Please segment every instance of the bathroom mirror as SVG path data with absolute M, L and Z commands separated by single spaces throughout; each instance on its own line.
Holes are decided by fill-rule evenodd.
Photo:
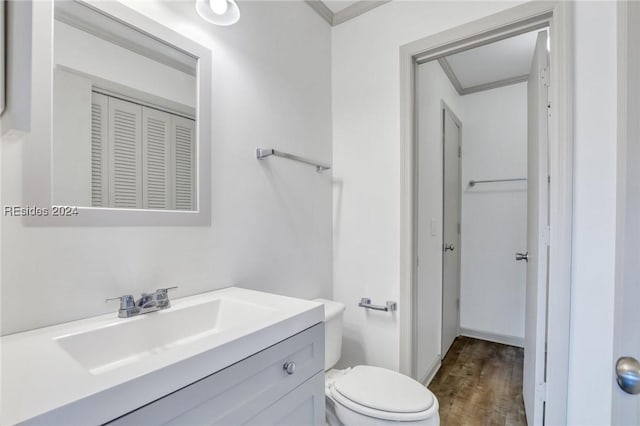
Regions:
M 33 224 L 98 225 L 200 225 L 209 223 L 209 195 L 211 54 L 208 49 L 116 1 L 57 0 L 52 2 L 33 2 L 34 38 L 47 38 L 46 28 L 40 29 L 38 22 L 46 22 L 51 30 L 47 45 L 33 42 L 33 92 L 41 82 L 37 75 L 45 75 L 36 67 L 38 61 L 48 65 L 49 98 L 32 104 L 32 119 L 36 125 L 41 115 L 50 119 L 49 151 L 41 150 L 40 154 L 48 153 L 49 182 L 44 182 L 43 173 L 35 173 L 43 161 L 25 156 L 25 167 L 35 180 L 27 179 L 26 199 L 35 199 L 40 208 L 59 206 L 70 207 L 73 217 L 43 217 L 27 220 Z
M 197 167 L 195 162 L 197 66 L 197 58 L 177 48 L 114 19 L 89 6 L 73 1 L 58 1 L 54 3 L 53 94 L 53 117 L 52 200 L 54 204 L 73 206 L 144 209 L 195 210 L 195 175 Z

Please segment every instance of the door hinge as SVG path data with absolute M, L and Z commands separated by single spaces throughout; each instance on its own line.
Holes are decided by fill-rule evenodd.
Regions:
M 542 231 L 542 235 L 543 241 L 546 246 L 549 246 L 550 244 L 550 226 L 548 225 L 544 227 Z
M 459 236 L 461 233 L 461 227 L 460 223 L 457 223 L 457 230 Z
M 460 298 L 457 298 L 456 301 L 456 306 L 457 310 L 460 310 Z
M 537 399 L 540 401 L 547 401 L 547 382 L 543 382 L 538 384 L 536 391 L 537 395 Z
M 540 76 L 544 86 L 546 87 L 550 87 L 550 76 L 549 69 L 550 68 L 546 67 L 541 70 Z
M 419 265 L 419 257 L 416 257 L 416 267 L 420 266 Z
M 459 145 L 458 150 L 458 157 L 461 158 L 461 148 Z

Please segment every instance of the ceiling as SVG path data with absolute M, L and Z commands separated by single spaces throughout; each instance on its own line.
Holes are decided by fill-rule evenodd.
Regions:
M 459 94 L 463 95 L 519 82 L 527 80 L 534 52 L 538 32 L 542 30 L 536 30 L 448 56 L 439 60 L 440 64 Z
M 305 0 L 306 3 L 331 25 L 335 26 L 361 15 L 373 9 L 391 1 L 392 0 L 361 0 L 357 1 L 343 0 Z

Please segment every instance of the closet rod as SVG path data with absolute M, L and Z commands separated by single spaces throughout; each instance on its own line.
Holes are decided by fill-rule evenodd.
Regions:
M 500 179 L 480 180 L 470 180 L 469 182 L 469 186 L 472 187 L 478 184 L 484 183 L 503 182 L 523 181 L 527 181 L 527 178 L 510 178 L 508 179 Z
M 311 165 L 316 167 L 316 172 L 320 172 L 331 169 L 330 165 L 314 161 L 298 156 L 271 149 L 257 148 L 256 151 L 256 158 L 260 160 L 264 159 L 272 155 L 300 162 Z

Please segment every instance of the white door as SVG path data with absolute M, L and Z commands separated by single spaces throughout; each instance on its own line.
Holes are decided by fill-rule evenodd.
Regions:
M 442 318 L 442 359 L 445 356 L 459 332 L 459 306 L 460 284 L 460 235 L 459 231 L 460 217 L 460 123 L 448 108 L 443 108 L 443 148 L 444 158 L 443 181 L 443 295 Z
M 143 187 L 142 196 L 143 209 L 166 209 L 171 207 L 170 192 L 170 151 L 172 143 L 170 132 L 171 114 L 152 108 L 142 107 L 142 183 Z
M 623 101 L 624 108 L 620 112 L 625 123 L 620 155 L 624 162 L 619 182 L 621 190 L 617 207 L 619 209 L 616 252 L 618 277 L 616 282 L 614 353 L 616 364 L 620 371 L 619 383 L 613 387 L 613 410 L 612 421 L 614 425 L 640 425 L 640 381 L 640 366 L 637 362 L 640 358 L 640 333 L 638 333 L 638 314 L 640 307 L 640 227 L 640 170 L 640 122 L 637 118 L 640 113 L 640 80 L 636 77 L 640 71 L 640 2 L 626 2 L 620 4 L 625 19 L 622 23 L 626 28 L 627 34 L 626 47 L 626 97 Z
M 141 105 L 111 97 L 108 101 L 108 134 L 109 146 L 108 150 L 110 162 L 109 167 L 109 206 L 119 208 L 142 208 L 141 160 L 142 154 L 141 148 L 142 126 L 142 110 Z
M 523 395 L 527 421 L 530 426 L 543 424 L 546 324 L 546 309 L 548 250 L 548 196 L 549 192 L 548 169 L 548 136 L 547 132 L 548 116 L 548 95 L 546 79 L 549 74 L 549 65 L 547 47 L 547 31 L 541 31 L 538 36 L 528 82 L 528 183 L 527 206 L 527 246 L 528 252 L 526 290 L 524 364 L 523 373 Z
M 172 179 L 173 185 L 172 191 L 175 210 L 193 210 L 196 208 L 195 197 L 195 161 L 196 155 L 195 134 L 196 128 L 195 121 L 174 115 L 171 119 L 172 147 L 172 167 L 173 175 Z

